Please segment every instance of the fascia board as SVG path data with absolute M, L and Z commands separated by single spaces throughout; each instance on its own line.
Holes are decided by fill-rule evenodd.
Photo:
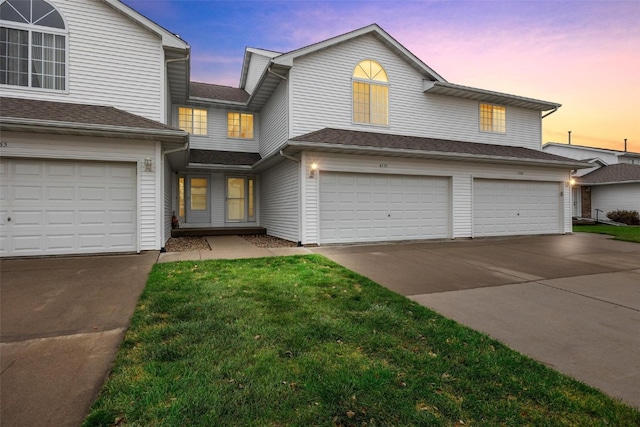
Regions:
M 322 151 L 322 149 L 336 151 L 353 151 L 365 154 L 383 154 L 391 156 L 440 159 L 447 160 L 474 161 L 498 163 L 531 165 L 553 167 L 569 168 L 573 169 L 590 167 L 592 166 L 581 162 L 573 162 L 555 161 L 536 159 L 524 159 L 515 157 L 482 155 L 462 153 L 418 150 L 403 149 L 380 147 L 367 147 L 352 145 L 348 145 L 324 143 L 307 143 L 289 140 L 288 146 L 308 150 Z
M 118 0 L 99 0 L 103 3 L 111 7 L 128 18 L 142 26 L 162 39 L 163 46 L 184 50 L 189 48 L 189 44 L 176 35 L 167 30 L 133 9 Z
M 376 24 L 371 25 L 304 47 L 284 54 L 276 57 L 272 60 L 276 64 L 291 67 L 295 58 L 307 55 L 332 46 L 341 43 L 348 41 L 366 34 L 374 34 L 381 38 L 390 45 L 407 60 L 413 63 L 420 69 L 428 75 L 438 81 L 443 82 L 447 81 L 407 49 L 403 46 Z
M 40 132 L 49 130 L 52 131 L 66 131 L 72 134 L 79 133 L 85 134 L 88 133 L 98 136 L 117 134 L 135 136 L 148 136 L 180 140 L 188 140 L 189 135 L 186 131 L 166 129 L 150 129 L 107 125 L 79 123 L 28 119 L 17 119 L 9 117 L 0 117 L 0 129 L 11 131 L 25 131 Z
M 529 108 L 544 111 L 560 108 L 561 104 L 510 94 L 455 84 L 444 82 L 424 81 L 423 83 L 423 91 L 446 96 L 451 96 L 460 97 L 473 100 L 482 100 L 499 104 L 518 106 L 525 108 Z
M 583 182 L 576 182 L 576 185 L 583 186 L 601 186 L 610 185 L 627 184 L 631 184 L 640 183 L 640 180 L 630 180 L 626 181 L 621 181 L 601 182 L 597 183 Z

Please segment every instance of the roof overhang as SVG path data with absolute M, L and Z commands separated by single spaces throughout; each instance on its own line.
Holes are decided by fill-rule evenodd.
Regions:
M 578 180 L 577 179 L 575 185 L 578 186 L 601 186 L 610 185 L 631 184 L 640 184 L 640 180 L 617 181 L 605 182 L 589 183 L 591 182 L 582 182 Z
M 529 98 L 498 92 L 475 88 L 444 82 L 424 80 L 423 85 L 423 91 L 427 93 L 457 97 L 471 100 L 488 102 L 502 105 L 518 107 L 542 111 L 554 110 L 559 108 L 561 104 Z
M 180 130 L 162 129 L 153 129 L 95 124 L 56 121 L 20 118 L 8 117 L 0 117 L 0 130 L 5 131 L 71 135 L 103 137 L 110 137 L 114 138 L 159 141 L 168 144 L 183 144 L 189 142 L 189 133 Z
M 576 161 L 545 160 L 539 159 L 526 159 L 514 157 L 450 152 L 420 150 L 396 148 L 380 147 L 367 147 L 356 145 L 348 145 L 327 143 L 307 142 L 289 140 L 288 142 L 282 149 L 287 155 L 294 155 L 304 151 L 326 152 L 346 154 L 370 155 L 428 159 L 473 162 L 496 163 L 503 164 L 524 165 L 572 169 L 590 167 L 590 165 Z
M 429 79 L 441 82 L 447 81 L 432 69 L 376 24 L 372 24 L 365 27 L 298 49 L 284 54 L 274 58 L 272 63 L 291 67 L 295 58 L 307 55 L 368 34 L 373 35 L 392 51 Z
M 141 26 L 161 38 L 163 46 L 165 47 L 184 50 L 189 48 L 188 43 L 183 40 L 177 35 L 171 32 L 144 16 L 125 4 L 118 0 L 99 0 L 103 3 L 111 7 L 135 23 Z

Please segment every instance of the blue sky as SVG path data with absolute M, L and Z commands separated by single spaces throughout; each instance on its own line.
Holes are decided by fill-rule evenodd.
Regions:
M 623 138 L 629 138 L 629 150 L 640 151 L 640 1 L 446 1 L 320 1 L 298 0 L 283 1 L 141 0 L 121 0 L 126 4 L 186 40 L 192 47 L 192 80 L 234 86 L 238 85 L 244 50 L 247 46 L 285 52 L 374 23 L 378 24 L 428 65 L 450 82 L 563 103 L 561 110 L 544 119 L 544 141 L 566 142 L 568 129 L 572 131 L 572 140 L 574 144 L 623 148 Z

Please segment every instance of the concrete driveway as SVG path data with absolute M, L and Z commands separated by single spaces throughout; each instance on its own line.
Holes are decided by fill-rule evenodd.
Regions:
M 158 258 L 157 251 L 137 255 L 5 260 L 0 261 L 1 312 L 0 317 L 0 419 L 3 426 L 77 426 L 81 424 L 111 367 L 151 268 Z
M 575 235 L 527 237 L 420 243 L 325 247 L 313 250 L 413 300 L 463 324 L 486 333 L 519 351 L 633 406 L 640 407 L 640 267 L 640 244 L 616 241 L 606 236 L 580 233 Z

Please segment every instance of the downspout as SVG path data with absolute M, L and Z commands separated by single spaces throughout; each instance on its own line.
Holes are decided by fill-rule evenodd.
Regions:
M 298 164 L 299 174 L 298 172 L 299 189 L 300 195 L 299 199 L 298 216 L 298 235 L 299 239 L 301 239 L 302 229 L 302 225 L 301 221 L 302 217 L 302 199 L 301 195 L 302 191 L 301 173 L 302 167 L 301 161 L 291 156 L 284 154 L 283 150 L 279 150 L 279 154 L 286 159 L 296 162 Z M 301 240 L 297 241 L 298 247 L 302 246 Z
M 270 65 L 267 69 L 268 73 L 269 73 L 286 81 L 288 80 L 287 77 L 281 75 L 272 71 L 271 68 L 271 66 Z
M 556 112 L 559 108 L 560 107 L 555 107 L 553 110 L 546 114 L 541 117 L 541 119 L 543 119 L 548 116 Z

